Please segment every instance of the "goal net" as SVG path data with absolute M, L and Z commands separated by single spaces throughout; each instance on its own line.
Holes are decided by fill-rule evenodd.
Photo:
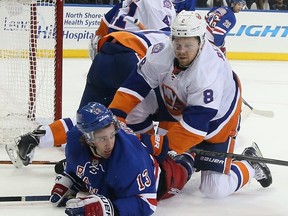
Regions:
M 62 112 L 61 108 L 62 88 L 62 52 L 63 30 L 63 0 L 0 0 L 0 33 L 1 37 L 0 46 L 0 143 L 9 143 L 14 141 L 15 137 L 19 136 L 32 130 L 39 124 L 47 124 L 57 119 L 61 118 Z

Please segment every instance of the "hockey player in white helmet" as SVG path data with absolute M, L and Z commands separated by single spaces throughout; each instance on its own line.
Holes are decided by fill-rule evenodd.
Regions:
M 231 153 L 234 151 L 236 137 L 240 127 L 240 116 L 242 99 L 240 82 L 237 76 L 232 70 L 229 63 L 220 49 L 210 43 L 205 37 L 206 28 L 204 19 L 196 12 L 181 11 L 171 25 L 171 39 L 157 43 L 149 48 L 146 55 L 139 64 L 133 76 L 130 76 L 118 90 L 112 102 L 109 107 L 118 118 L 127 122 L 134 131 L 149 131 L 153 126 L 152 120 L 158 120 L 161 128 L 167 131 L 165 135 L 168 139 L 170 149 L 179 154 L 194 148 Z M 254 177 L 264 188 L 272 184 L 272 177 L 267 164 L 233 160 L 226 158 L 197 155 L 191 154 L 195 159 L 195 168 L 201 171 L 200 191 L 206 196 L 212 198 L 220 198 L 225 197 L 239 190 Z M 261 156 L 260 150 L 255 145 L 242 152 L 246 155 Z M 138 116 L 126 116 L 132 111 L 138 110 Z M 160 93 L 161 97 L 156 97 L 155 91 Z

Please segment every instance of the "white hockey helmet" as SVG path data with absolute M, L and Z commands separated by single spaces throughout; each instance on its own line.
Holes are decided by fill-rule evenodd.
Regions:
M 194 11 L 188 11 L 182 10 L 176 17 L 173 21 L 171 27 L 171 29 L 172 39 L 176 37 L 195 37 L 199 36 L 201 44 L 203 43 L 205 37 L 206 27 L 206 23 L 200 14 Z

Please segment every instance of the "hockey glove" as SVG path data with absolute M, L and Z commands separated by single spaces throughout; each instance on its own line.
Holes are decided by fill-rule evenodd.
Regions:
M 68 201 L 67 201 L 65 213 L 70 216 L 114 216 L 114 208 L 110 200 L 105 197 L 101 195 L 89 195 L 89 196 L 81 198 L 72 199 Z
M 55 184 L 51 192 L 51 194 L 50 201 L 53 205 L 58 207 L 65 206 L 67 201 L 70 199 L 75 198 L 77 193 L 78 193 L 81 188 L 81 184 L 77 183 L 71 176 L 64 172 L 63 174 L 57 175 L 57 176 L 55 180 Z
M 149 152 L 149 153 L 155 157 L 158 163 L 162 163 L 165 159 L 169 148 L 168 140 L 166 136 L 157 135 L 141 134 L 140 141 L 146 145 Z
M 93 61 L 98 52 L 98 41 L 100 40 L 101 36 L 95 35 L 96 36 L 92 37 L 90 41 L 88 46 L 89 56 L 92 61 Z

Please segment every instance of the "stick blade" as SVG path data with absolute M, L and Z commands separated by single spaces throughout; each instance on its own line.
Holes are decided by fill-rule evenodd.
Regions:
M 264 116 L 264 117 L 273 118 L 274 116 L 274 112 L 272 111 L 261 110 L 255 109 L 253 108 L 252 112 L 257 115 Z

